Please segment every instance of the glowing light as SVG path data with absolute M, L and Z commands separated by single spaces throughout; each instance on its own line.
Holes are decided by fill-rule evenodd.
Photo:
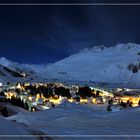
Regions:
M 19 82 L 18 85 L 16 87 L 17 89 L 21 89 L 21 86 Z
M 125 97 L 120 97 L 120 100 L 126 103 L 128 101 L 132 101 L 133 105 L 134 106 L 138 106 L 138 103 L 140 99 L 140 97 L 136 97 L 128 96 L 123 96 Z
M 32 96 L 29 96 L 28 99 L 29 101 L 33 101 L 33 100 Z
M 61 96 L 58 98 L 50 98 L 49 101 L 57 105 L 60 104 L 61 104 L 62 100 Z
M 2 83 L 0 83 L 0 88 L 2 85 Z
M 96 99 L 94 97 L 92 100 L 92 103 L 96 103 Z
M 80 98 L 80 103 L 87 103 L 88 102 L 87 99 L 84 99 Z
M 13 97 L 17 98 L 15 97 L 18 95 L 14 92 L 11 91 L 7 92 L 4 93 L 7 99 L 11 99 Z
M 74 102 L 74 99 L 72 98 L 67 100 L 70 102 Z

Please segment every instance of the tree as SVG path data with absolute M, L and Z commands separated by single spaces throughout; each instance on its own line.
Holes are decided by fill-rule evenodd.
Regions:
M 99 97 L 100 93 L 101 92 L 97 90 L 96 93 L 96 97 Z
M 59 96 L 70 98 L 71 98 L 71 95 L 69 89 L 67 89 L 63 87 L 57 87 L 59 88 L 55 88 L 55 94 Z
M 79 92 L 76 94 L 83 98 L 90 97 L 92 97 L 92 93 L 90 88 L 86 85 L 87 86 L 81 87 L 79 88 Z
M 27 102 L 25 102 L 24 107 L 26 110 L 29 110 L 29 106 L 28 106 Z
M 8 117 L 8 112 L 6 107 L 3 107 L 1 111 L 1 113 L 4 117 Z

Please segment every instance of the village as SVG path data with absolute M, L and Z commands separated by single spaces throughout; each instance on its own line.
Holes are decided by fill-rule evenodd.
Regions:
M 138 89 L 127 89 L 123 88 L 123 89 L 119 88 L 115 89 L 108 89 L 110 90 L 98 88 L 85 86 L 81 86 L 77 84 L 68 86 L 61 83 L 31 83 L 33 84 L 27 83 L 18 83 L 14 84 L 8 83 L 4 85 L 1 82 L 0 87 L 0 102 L 4 103 L 8 103 L 13 105 L 16 106 L 21 107 L 27 110 L 32 112 L 35 111 L 39 111 L 49 109 L 59 105 L 64 102 L 71 102 L 76 104 L 99 105 L 105 105 L 107 106 L 106 110 L 109 111 L 113 111 L 114 109 L 121 110 L 130 107 L 136 107 L 140 105 L 140 90 Z

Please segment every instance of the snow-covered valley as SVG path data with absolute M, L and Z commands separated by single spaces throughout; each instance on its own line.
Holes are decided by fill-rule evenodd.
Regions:
M 7 105 L 5 106 L 12 112 L 17 112 L 11 116 L 4 118 L 1 115 L 0 120 L 1 124 L 0 131 L 0 135 L 7 135 L 4 139 L 11 139 L 8 135 L 22 135 L 25 139 L 39 139 L 64 140 L 66 139 L 71 140 L 84 139 L 99 140 L 118 139 L 116 140 L 125 139 L 129 140 L 134 139 L 139 139 L 140 135 L 140 118 L 139 120 L 140 112 L 140 107 L 128 108 L 122 110 L 118 110 L 111 112 L 106 112 L 107 104 L 80 104 L 65 102 L 57 106 L 48 110 L 36 112 L 29 112 L 22 109 L 14 106 L 14 107 Z M 51 81 L 64 82 L 68 84 L 75 83 L 81 84 L 98 85 L 111 87 L 115 85 L 118 87 L 139 87 L 140 83 L 140 45 L 129 43 L 127 44 L 119 44 L 114 47 L 108 47 L 102 46 L 94 47 L 91 49 L 86 49 L 82 51 L 77 54 L 72 55 L 64 59 L 53 64 L 45 65 L 46 64 L 39 65 L 19 64 L 6 59 L 5 57 L 0 58 L 0 82 L 3 83 L 12 82 L 10 83 L 25 82 L 30 83 Z M 7 132 L 7 127 L 12 128 Z M 15 137 L 19 140 L 20 136 Z M 38 137 L 34 137 L 37 133 Z M 26 135 L 32 135 L 29 137 Z

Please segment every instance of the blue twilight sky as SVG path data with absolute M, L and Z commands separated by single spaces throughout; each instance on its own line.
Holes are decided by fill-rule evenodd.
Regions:
M 13 61 L 21 63 L 28 63 L 32 64 L 48 63 L 55 62 L 81 50 L 81 49 L 94 47 L 92 46 L 97 45 L 101 45 L 103 44 L 108 46 L 117 44 L 118 43 L 128 43 L 126 42 L 140 43 L 140 6 L 125 6 L 87 6 L 65 5 L 48 6 L 44 5 L 40 6 L 26 5 L 21 6 L 15 5 L 1 5 L 0 8 L 0 57 L 5 57 Z M 112 2 L 110 1 L 96 0 L 92 1 L 78 0 L 64 0 L 60 2 L 64 2 L 101 2 Z M 116 2 L 132 2 L 127 0 L 124 1 L 120 0 Z M 51 2 L 46 0 L 42 1 L 46 3 Z M 61 1 L 51 1 L 55 3 Z M 37 1 L 29 1 L 31 2 L 41 2 Z M 22 0 L 21 2 L 27 2 Z M 134 2 L 140 2 L 135 0 Z M 0 1 L 1 3 L 6 1 Z

